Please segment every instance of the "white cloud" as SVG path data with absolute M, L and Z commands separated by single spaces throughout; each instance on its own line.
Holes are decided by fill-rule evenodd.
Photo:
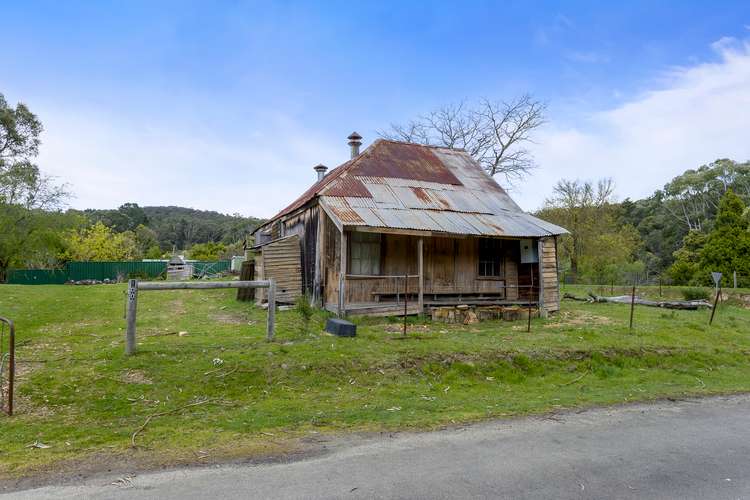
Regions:
M 619 197 L 637 198 L 647 196 L 684 170 L 724 157 L 744 161 L 750 158 L 750 43 L 728 38 L 723 38 L 711 45 L 718 57 L 716 61 L 671 69 L 662 76 L 660 88 L 649 91 L 613 109 L 591 113 L 583 121 L 568 127 L 555 125 L 554 116 L 550 126 L 540 132 L 534 152 L 540 166 L 531 179 L 516 189 L 516 196 L 525 209 L 534 209 L 540 207 L 556 181 L 561 178 L 576 178 L 593 179 L 610 176 L 615 180 Z

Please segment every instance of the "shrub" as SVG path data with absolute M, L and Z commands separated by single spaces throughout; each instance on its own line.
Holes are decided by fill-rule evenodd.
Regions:
M 693 287 L 691 288 L 682 288 L 681 292 L 685 300 L 710 300 L 710 294 L 708 290 L 704 288 L 698 287 Z
M 299 315 L 302 323 L 301 328 L 303 334 L 309 333 L 310 322 L 314 314 L 315 310 L 311 304 L 311 299 L 308 294 L 304 294 L 296 298 L 295 310 Z

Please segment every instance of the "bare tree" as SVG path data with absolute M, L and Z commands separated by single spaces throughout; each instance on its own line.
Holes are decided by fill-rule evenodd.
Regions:
M 536 166 L 533 157 L 527 146 L 531 141 L 532 132 L 545 122 L 546 105 L 527 94 L 508 102 L 495 102 L 483 98 L 476 106 L 467 106 L 466 102 L 446 105 L 404 125 L 392 124 L 388 130 L 378 132 L 380 136 L 385 138 L 465 150 L 482 165 L 491 176 L 502 174 L 508 183 L 522 179 Z

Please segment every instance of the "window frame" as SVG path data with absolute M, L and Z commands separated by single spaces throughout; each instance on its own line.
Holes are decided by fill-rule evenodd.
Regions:
M 350 231 L 349 235 L 347 249 L 347 274 L 353 275 L 370 276 L 377 276 L 382 275 L 383 263 L 383 238 L 381 233 L 358 231 Z M 362 270 L 364 261 L 367 263 L 368 270 L 372 269 L 374 272 L 363 273 Z M 359 270 L 355 272 L 355 261 L 359 261 L 358 264 Z M 362 256 L 362 251 L 366 250 L 368 254 L 364 259 Z M 359 256 L 355 257 L 356 252 L 359 252 Z
M 479 238 L 477 246 L 477 279 L 486 280 L 505 280 L 505 246 L 502 239 L 490 238 Z M 496 272 L 492 274 L 487 274 L 487 265 L 491 265 Z M 491 259 L 483 258 L 483 252 L 492 252 Z M 488 257 L 485 253 L 484 257 Z M 482 245 L 488 245 L 489 247 Z

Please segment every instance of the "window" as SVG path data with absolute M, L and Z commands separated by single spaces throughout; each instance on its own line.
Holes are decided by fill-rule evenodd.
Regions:
M 352 232 L 350 240 L 350 273 L 357 275 L 380 275 L 381 246 L 381 235 L 377 233 L 356 232 Z
M 479 239 L 479 262 L 478 277 L 503 277 L 504 273 L 503 262 L 503 251 L 502 240 L 496 239 L 487 239 Z

